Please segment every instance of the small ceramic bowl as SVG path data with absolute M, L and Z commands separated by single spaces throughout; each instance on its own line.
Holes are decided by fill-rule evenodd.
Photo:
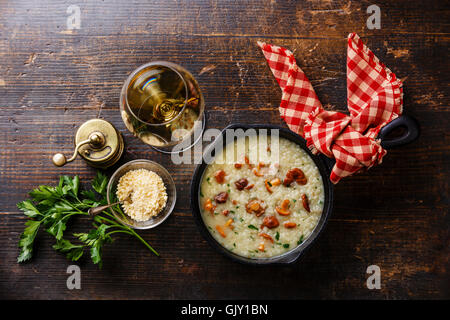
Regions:
M 116 192 L 119 179 L 130 170 L 145 169 L 152 171 L 159 175 L 162 179 L 166 188 L 167 195 L 168 197 L 166 205 L 157 215 L 146 221 L 137 221 L 125 214 L 117 211 L 114 207 L 110 209 L 114 216 L 123 223 L 135 229 L 148 229 L 156 227 L 169 217 L 175 207 L 176 199 L 176 186 L 170 174 L 164 167 L 157 163 L 146 159 L 140 159 L 138 160 L 134 160 L 126 163 L 117 169 L 111 177 L 107 187 L 107 200 L 109 204 L 116 202 L 117 200 Z

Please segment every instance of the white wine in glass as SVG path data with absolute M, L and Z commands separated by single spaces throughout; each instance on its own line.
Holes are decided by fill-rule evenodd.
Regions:
M 194 132 L 199 125 L 203 130 L 204 122 L 203 118 L 204 106 L 204 100 L 197 82 L 189 72 L 180 66 L 169 62 L 153 62 L 144 65 L 135 70 L 128 78 L 124 84 L 122 89 L 120 101 L 121 116 L 127 128 L 136 136 L 159 151 L 170 153 L 175 146 L 187 139 L 191 139 Z M 186 144 L 191 146 L 196 142 L 192 140 L 192 144 Z

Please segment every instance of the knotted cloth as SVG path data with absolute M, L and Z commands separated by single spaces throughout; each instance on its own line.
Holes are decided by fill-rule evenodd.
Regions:
M 403 98 L 402 83 L 362 42 L 357 34 L 351 33 L 348 37 L 347 64 L 347 101 L 350 115 L 338 112 L 324 110 L 310 82 L 302 70 L 298 67 L 292 52 L 284 48 L 260 42 L 258 44 L 262 50 L 270 68 L 282 90 L 282 100 L 279 108 L 280 114 L 291 130 L 303 136 L 307 140 L 307 145 L 314 154 L 321 153 L 336 160 L 329 179 L 335 184 L 342 178 L 381 163 L 386 151 L 381 146 L 377 136 L 382 127 L 399 116 L 402 112 Z

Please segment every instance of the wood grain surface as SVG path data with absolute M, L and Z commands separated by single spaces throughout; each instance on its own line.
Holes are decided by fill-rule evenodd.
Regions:
M 66 22 L 71 1 L 5 1 L 0 5 L 0 299 L 225 299 L 238 298 L 271 299 L 324 298 L 364 299 L 449 298 L 450 294 L 448 188 L 450 160 L 449 114 L 449 68 L 448 59 L 450 10 L 447 1 L 376 1 L 381 10 L 381 30 L 369 30 L 366 26 L 368 1 L 315 0 L 301 1 L 260 0 L 248 1 L 205 0 L 193 1 L 75 1 L 81 10 L 81 29 L 68 31 Z M 322 236 L 297 264 L 283 267 L 271 266 L 256 268 L 235 263 L 213 251 L 196 229 L 189 205 L 189 185 L 194 165 L 173 165 L 169 156 L 158 153 L 131 136 L 121 121 L 118 104 L 121 86 L 129 73 L 143 63 L 155 60 L 168 60 L 182 65 L 193 73 L 199 82 L 206 100 L 207 127 L 220 129 L 233 122 L 283 124 L 276 110 L 281 98 L 280 90 L 256 44 L 260 40 L 290 48 L 311 81 L 322 103 L 346 111 L 346 35 L 356 31 L 378 57 L 404 81 L 405 112 L 420 120 L 422 134 L 415 143 L 390 151 L 380 166 L 340 182 L 335 188 L 335 209 Z M 164 164 L 174 177 L 179 195 L 174 214 L 156 230 L 140 232 L 162 255 L 156 258 L 138 242 L 123 235 L 104 250 L 104 265 L 101 271 L 86 257 L 80 261 L 82 290 L 68 290 L 66 286 L 68 260 L 51 249 L 52 239 L 44 233 L 39 233 L 34 258 L 28 263 L 17 265 L 18 241 L 25 220 L 15 204 L 26 198 L 28 191 L 40 184 L 55 184 L 60 174 L 78 175 L 86 183 L 96 172 L 80 159 L 62 168 L 55 168 L 49 160 L 55 152 L 71 153 L 73 135 L 81 122 L 97 116 L 109 120 L 125 135 L 126 152 L 118 165 L 132 159 L 145 158 Z M 373 263 L 381 268 L 381 290 L 368 290 L 366 268 Z M 90 222 L 80 218 L 73 229 L 89 227 Z

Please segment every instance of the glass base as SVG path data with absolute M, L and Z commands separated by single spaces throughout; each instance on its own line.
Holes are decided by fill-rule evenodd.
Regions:
M 160 148 L 153 146 L 151 146 L 153 149 L 159 152 L 167 154 L 171 154 L 180 153 L 185 151 L 191 148 L 202 139 L 203 134 L 206 124 L 206 119 L 205 112 L 203 112 L 201 123 L 201 132 L 194 142 L 185 148 L 181 150 L 173 151 L 174 146 L 166 149 L 164 148 Z

